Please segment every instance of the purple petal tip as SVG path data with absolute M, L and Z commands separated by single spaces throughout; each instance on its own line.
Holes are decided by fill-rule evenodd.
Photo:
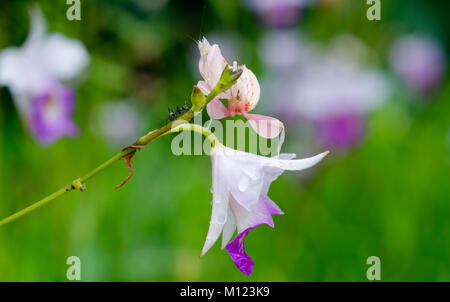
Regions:
M 235 239 L 226 246 L 226 249 L 230 255 L 233 261 L 239 270 L 246 275 L 249 276 L 253 273 L 253 267 L 255 264 L 249 256 L 245 253 L 245 249 L 244 240 L 248 233 L 252 228 L 249 228 L 237 235 Z

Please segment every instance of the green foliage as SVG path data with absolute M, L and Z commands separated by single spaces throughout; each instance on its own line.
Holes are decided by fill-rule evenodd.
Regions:
M 82 281 L 366 281 L 366 258 L 373 255 L 381 257 L 382 281 L 450 281 L 450 231 L 449 149 L 450 84 L 448 80 L 431 100 L 417 101 L 402 93 L 400 87 L 395 87 L 397 97 L 370 117 L 367 136 L 362 144 L 346 154 L 331 153 L 322 163 L 306 172 L 286 173 L 273 184 L 269 194 L 286 214 L 275 218 L 275 229 L 265 226 L 256 229 L 248 236 L 246 247 L 256 264 L 252 277 L 247 277 L 238 271 L 226 251 L 221 251 L 218 242 L 203 258 L 198 257 L 208 229 L 211 208 L 211 167 L 208 156 L 174 156 L 170 151 L 171 136 L 164 136 L 136 154 L 133 179 L 116 191 L 114 187 L 129 173 L 124 165 L 117 163 L 88 182 L 85 192 L 73 191 L 47 206 L 0 229 L 0 281 L 66 281 L 66 258 L 74 254 L 81 259 Z M 159 11 L 148 11 L 139 6 L 142 1 L 82 1 L 81 21 L 67 21 L 65 1 L 38 1 L 52 30 L 84 41 L 91 55 L 91 64 L 83 83 L 78 88 L 75 120 L 83 131 L 78 139 L 65 138 L 48 147 L 39 146 L 23 126 L 7 89 L 0 88 L 0 219 L 21 209 L 73 180 L 120 150 L 121 146 L 111 145 L 89 127 L 96 107 L 112 98 L 135 98 L 147 131 L 162 126 L 167 118 L 167 107 L 179 105 L 189 99 L 192 87 L 201 77 L 195 69 L 197 56 L 192 39 L 211 31 L 238 32 L 246 42 L 245 54 L 251 58 L 245 63 L 258 73 L 262 69 L 255 55 L 258 47 L 257 38 L 266 28 L 240 2 L 232 1 L 171 1 Z M 364 19 L 366 7 L 351 0 L 336 8 L 320 5 L 307 11 L 301 28 L 310 36 L 325 40 L 341 32 L 355 33 L 384 56 L 391 37 L 387 26 L 400 22 L 405 29 L 414 28 L 413 20 L 435 20 L 423 26 L 428 31 L 449 37 L 448 9 L 437 10 L 413 0 L 414 5 L 384 2 L 381 23 L 370 23 Z M 0 48 L 21 44 L 28 33 L 27 3 L 23 1 L 1 1 L 0 10 Z M 284 152 L 297 152 L 287 143 Z M 295 132 L 288 130 L 288 136 L 295 137 Z M 298 153 L 299 158 L 311 155 Z

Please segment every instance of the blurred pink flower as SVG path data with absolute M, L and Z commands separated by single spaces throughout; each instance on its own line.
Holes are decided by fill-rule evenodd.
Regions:
M 35 7 L 31 10 L 30 33 L 22 47 L 8 47 L 0 52 L 0 85 L 8 86 L 20 113 L 28 123 L 31 131 L 37 140 L 43 143 L 50 143 L 65 135 L 74 135 L 76 131 L 70 131 L 65 128 L 71 123 L 71 118 L 74 99 L 74 91 L 60 83 L 74 78 L 88 65 L 89 56 L 83 44 L 77 40 L 68 38 L 59 33 L 47 34 L 45 21 L 39 8 Z M 57 118 L 56 114 L 61 114 Z
M 402 78 L 411 89 L 417 92 L 425 94 L 432 91 L 440 82 L 444 73 L 446 64 L 446 60 L 444 52 L 439 42 L 428 37 L 417 35 L 408 35 L 400 38 L 393 44 L 390 55 L 390 61 L 391 65 L 394 69 Z
M 346 150 L 350 146 L 356 145 L 364 135 L 365 129 L 365 119 L 363 116 L 353 115 L 339 115 L 334 117 L 330 117 L 326 119 L 314 122 L 317 129 L 318 140 L 319 138 L 321 145 L 332 147 L 334 149 Z
M 282 154 L 271 158 L 231 149 L 217 143 L 211 151 L 212 171 L 212 190 L 213 196 L 210 226 L 202 252 L 202 256 L 212 247 L 222 232 L 222 248 L 226 247 L 238 269 L 246 275 L 251 275 L 254 263 L 249 256 L 245 253 L 244 240 L 250 230 L 262 224 L 274 227 L 272 215 L 282 215 L 283 213 L 277 205 L 267 196 L 270 184 L 286 170 L 294 170 L 299 171 L 314 166 L 329 152 L 322 153 L 313 157 L 302 159 L 293 159 L 296 154 Z M 234 240 L 228 244 L 237 227 L 238 234 Z
M 219 119 L 240 114 L 246 117 L 251 125 L 259 135 L 268 138 L 273 138 L 279 135 L 284 128 L 283 124 L 278 120 L 271 117 L 255 114 L 247 113 L 255 107 L 259 100 L 260 94 L 260 87 L 257 79 L 253 72 L 244 65 L 239 66 L 234 61 L 233 66 L 234 70 L 242 69 L 243 73 L 235 85 L 225 92 L 220 94 L 207 105 L 207 112 L 212 119 Z M 199 69 L 204 81 L 199 81 L 197 85 L 207 95 L 217 83 L 227 63 L 221 53 L 219 46 L 215 44 L 211 46 L 204 37 L 198 44 L 201 57 L 199 61 Z M 219 99 L 228 99 L 228 107 L 227 109 Z

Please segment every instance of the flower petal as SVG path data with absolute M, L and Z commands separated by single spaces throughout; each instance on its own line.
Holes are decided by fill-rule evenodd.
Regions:
M 47 30 L 47 24 L 40 8 L 37 4 L 36 6 L 31 7 L 29 11 L 30 19 L 30 28 L 29 33 L 23 47 L 26 52 L 32 53 L 36 51 L 40 46 L 45 37 Z
M 253 129 L 261 136 L 265 138 L 269 138 L 271 139 L 277 137 L 284 128 L 284 126 L 282 122 L 275 118 L 257 114 L 249 114 L 245 112 L 241 114 L 246 117 Z
M 8 87 L 14 94 L 31 95 L 45 91 L 54 82 L 38 64 L 23 49 L 14 47 L 9 47 L 0 52 L 0 85 L 8 86 Z
M 228 212 L 227 221 L 224 226 L 222 236 L 222 250 L 227 245 L 234 233 L 236 228 L 236 225 L 234 215 L 230 209 L 231 208 L 228 208 Z
M 257 203 L 263 184 L 263 167 L 259 161 L 260 158 L 257 155 L 227 148 L 224 157 L 225 164 L 222 165 L 222 172 L 224 176 L 224 183 L 235 200 L 242 206 L 247 209 L 249 209 Z
M 238 234 L 234 240 L 226 246 L 226 249 L 230 255 L 233 261 L 239 270 L 246 275 L 248 276 L 252 275 L 254 263 L 250 257 L 245 253 L 245 249 L 244 240 L 248 233 L 252 228 L 249 228 Z
M 89 55 L 83 43 L 75 39 L 68 38 L 61 34 L 51 34 L 44 40 L 40 49 L 36 56 L 39 56 L 39 64 L 50 74 L 54 77 L 61 80 L 67 80 L 73 78 L 85 68 L 86 68 L 89 62 Z
M 243 108 L 242 112 L 248 112 L 252 110 L 257 104 L 259 100 L 260 96 L 260 86 L 258 81 L 256 77 L 253 72 L 244 65 L 242 65 L 238 68 L 243 70 L 242 74 L 238 80 L 232 90 L 235 97 L 239 97 L 239 103 L 241 103 Z M 235 61 L 233 68 L 236 68 L 237 64 Z M 240 106 L 236 106 L 239 108 Z
M 278 206 L 275 202 L 270 199 L 267 195 L 263 194 L 261 194 L 260 199 L 264 202 L 265 206 L 270 214 L 273 215 L 284 215 L 284 213 Z
M 222 156 L 211 155 L 213 180 L 212 193 L 213 193 L 212 210 L 211 216 L 210 225 L 204 245 L 201 254 L 201 256 L 205 254 L 212 246 L 216 242 L 222 231 L 224 226 L 228 219 L 228 192 L 226 191 L 226 187 L 222 185 L 222 178 L 220 172 Z
M 301 170 L 306 169 L 313 166 L 322 160 L 329 152 L 330 151 L 326 151 L 324 152 L 319 154 L 315 156 L 309 158 L 299 159 L 287 160 L 276 158 L 270 158 L 270 160 L 267 165 L 267 166 L 272 167 L 278 167 L 284 170 L 294 170 L 298 171 Z
M 207 104 L 207 112 L 211 119 L 222 119 L 222 118 L 230 116 L 230 114 L 228 110 L 218 98 L 215 98 Z
M 240 204 L 235 200 L 231 199 L 229 203 L 237 225 L 238 232 L 241 232 L 248 228 L 263 224 L 267 224 L 273 228 L 274 226 L 272 215 L 282 215 L 284 214 L 278 206 L 265 194 L 261 194 L 259 197 L 258 202 L 249 209 L 247 209 Z
M 69 87 L 58 84 L 50 91 L 39 95 L 33 99 L 32 104 L 30 118 L 30 126 L 33 134 L 40 143 L 47 144 L 51 143 L 64 136 L 74 136 L 78 134 L 79 130 L 78 126 L 72 121 L 72 116 L 74 107 L 75 95 L 74 91 Z
M 214 87 L 217 83 L 220 78 L 221 74 L 227 63 L 221 53 L 219 46 L 215 44 L 211 46 L 207 40 L 204 37 L 203 40 L 198 43 L 199 51 L 200 49 L 199 71 L 203 78 L 210 87 Z
M 238 269 L 243 273 L 249 276 L 252 274 L 254 263 L 250 257 L 245 252 L 244 240 L 250 230 L 262 224 L 267 224 L 273 228 L 274 226 L 272 215 L 282 215 L 284 214 L 278 206 L 266 195 L 262 194 L 259 199 L 258 203 L 249 211 L 241 206 L 233 200 L 229 201 L 238 226 L 239 233 L 233 241 L 226 246 L 226 249 L 229 253 Z
M 209 94 L 212 89 L 211 88 L 205 81 L 199 81 L 196 86 L 201 89 L 204 94 L 207 95 Z
M 223 197 L 225 196 L 220 196 L 216 193 L 214 197 L 212 208 L 212 212 L 211 216 L 210 225 L 207 235 L 206 240 L 202 249 L 201 256 L 203 256 L 214 244 L 216 242 L 222 231 L 225 223 L 227 220 L 227 215 L 228 201 Z

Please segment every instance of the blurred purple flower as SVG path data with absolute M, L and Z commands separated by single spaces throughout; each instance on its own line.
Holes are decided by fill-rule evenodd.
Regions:
M 393 44 L 390 55 L 390 63 L 394 69 L 402 78 L 411 89 L 422 94 L 426 94 L 433 91 L 440 82 L 445 70 L 446 62 L 445 54 L 439 42 L 428 37 L 417 35 L 409 35 L 398 39 Z
M 278 28 L 282 28 L 289 27 L 295 25 L 301 14 L 301 9 L 311 1 L 305 0 L 246 0 L 246 4 L 261 17 L 261 18 L 267 25 Z
M 317 128 L 318 139 L 320 140 L 321 145 L 335 149 L 344 150 L 358 143 L 363 136 L 365 131 L 365 121 L 364 117 L 355 115 L 341 115 L 318 121 L 315 124 Z
M 69 98 L 68 88 L 61 83 L 77 76 L 89 63 L 89 56 L 83 44 L 77 40 L 68 38 L 59 33 L 47 34 L 45 21 L 39 7 L 34 7 L 30 12 L 31 19 L 30 24 L 30 33 L 22 47 L 8 47 L 0 52 L 0 85 L 8 86 L 19 112 L 38 141 L 44 143 L 50 143 L 62 136 L 73 135 L 73 131 L 52 128 L 59 125 L 55 120 L 62 121 L 72 118 L 67 110 L 54 110 L 49 108 L 72 108 L 74 100 L 74 93 L 72 89 Z M 60 117 L 53 116 L 61 113 Z M 51 114 L 48 118 L 45 114 Z
M 72 88 L 57 84 L 52 90 L 38 95 L 34 98 L 31 105 L 30 124 L 31 131 L 40 142 L 46 144 L 51 143 L 63 136 L 74 136 L 79 133 L 79 128 L 71 121 L 74 108 L 74 104 L 75 94 Z

